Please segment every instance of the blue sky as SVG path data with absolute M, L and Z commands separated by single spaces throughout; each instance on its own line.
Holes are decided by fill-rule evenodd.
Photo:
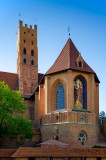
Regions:
M 103 110 L 106 112 L 106 105 L 105 101 L 106 97 L 106 87 L 105 83 L 106 79 L 106 65 L 105 67 L 106 61 L 106 0 L 14 0 L 0 0 L 0 71 L 11 72 L 16 73 L 17 46 L 17 37 L 19 18 L 19 12 L 21 15 L 21 19 L 24 24 L 32 25 L 37 24 L 38 28 L 38 48 L 39 68 L 39 72 L 45 73 L 53 63 L 61 51 L 65 44 L 68 38 L 69 38 L 67 29 L 69 25 L 71 29 L 70 33 L 71 33 L 70 37 L 81 54 L 84 59 L 91 67 L 97 74 L 100 80 L 100 111 Z

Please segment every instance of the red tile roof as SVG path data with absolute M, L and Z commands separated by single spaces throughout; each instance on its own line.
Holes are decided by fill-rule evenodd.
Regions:
M 80 54 L 79 52 L 70 38 L 69 38 L 61 52 L 56 60 L 49 70 L 47 71 L 45 75 L 46 75 L 62 71 L 68 70 L 68 69 L 87 72 L 94 73 L 95 75 L 95 73 L 85 61 L 83 59 L 83 67 L 79 67 L 76 65 L 76 61 Z
M 4 81 L 6 85 L 7 84 L 10 88 L 12 90 L 18 90 L 18 74 L 14 73 L 2 72 L 0 72 L 0 80 L 1 82 Z
M 65 148 L 69 147 L 69 144 L 64 143 L 57 140 L 50 139 L 50 140 L 43 142 L 40 144 L 42 148 Z
M 21 147 L 10 157 L 22 157 L 20 158 L 25 157 L 106 157 L 106 149 L 95 148 L 85 149 L 81 148 L 83 149 L 79 149 L 63 148 L 65 149 L 61 148 L 63 149 L 57 148 L 21 148 Z
M 3 157 L 9 157 L 14 153 L 16 152 L 16 149 L 0 149 L 0 158 Z

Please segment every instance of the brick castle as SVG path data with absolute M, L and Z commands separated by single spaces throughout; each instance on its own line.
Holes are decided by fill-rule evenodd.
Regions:
M 13 90 L 20 90 L 22 96 L 25 100 L 27 105 L 27 111 L 25 112 L 25 116 L 32 120 L 33 120 L 35 128 L 35 135 L 33 141 L 37 144 L 41 143 L 43 147 L 43 145 L 48 144 L 48 146 L 56 145 L 61 147 L 80 148 L 86 148 L 91 147 L 97 144 L 100 138 L 101 133 L 99 123 L 99 80 L 96 74 L 85 61 L 75 46 L 70 38 L 67 41 L 61 52 L 56 60 L 49 70 L 44 74 L 38 73 L 38 59 L 37 36 L 37 27 L 35 24 L 33 30 L 31 25 L 28 29 L 26 23 L 23 27 L 23 22 L 19 20 L 19 27 L 17 41 L 17 74 L 4 72 L 0 72 L 0 81 L 4 81 Z M 106 134 L 106 123 L 104 123 L 104 136 L 102 135 L 102 141 L 106 140 L 104 137 Z

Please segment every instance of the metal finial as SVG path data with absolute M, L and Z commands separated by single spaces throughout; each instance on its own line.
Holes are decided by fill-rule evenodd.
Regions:
M 67 31 L 68 29 L 69 36 L 70 38 L 70 31 L 71 29 L 68 25 Z

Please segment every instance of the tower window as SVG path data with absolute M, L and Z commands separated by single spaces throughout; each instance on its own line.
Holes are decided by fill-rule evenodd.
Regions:
M 31 64 L 32 65 L 34 65 L 34 61 L 32 59 Z
M 33 46 L 33 41 L 32 44 Z
M 34 52 L 35 51 L 31 50 L 31 56 L 34 56 Z
M 23 54 L 26 55 L 26 49 L 24 47 Z
M 26 43 L 25 39 L 24 42 L 25 43 Z
M 79 61 L 79 67 L 82 67 L 82 63 L 83 62 Z
M 32 35 L 33 37 L 33 34 Z
M 25 57 L 23 63 L 26 64 L 26 60 Z
M 23 33 L 26 34 L 26 32 Z

